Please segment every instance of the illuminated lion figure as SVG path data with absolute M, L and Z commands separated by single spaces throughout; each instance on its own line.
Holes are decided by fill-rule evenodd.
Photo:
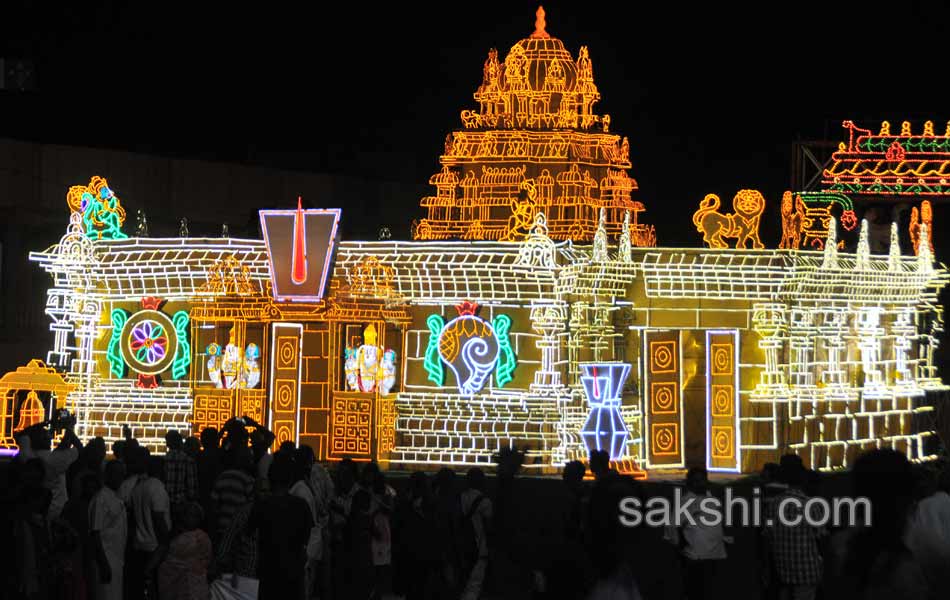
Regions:
M 707 194 L 700 204 L 699 209 L 693 214 L 693 222 L 699 233 L 703 234 L 703 239 L 711 248 L 725 248 L 730 247 L 722 238 L 736 238 L 736 248 L 745 248 L 747 240 L 751 240 L 753 248 L 760 249 L 764 247 L 758 235 L 759 222 L 765 207 L 765 199 L 758 190 L 740 190 L 733 198 L 733 214 L 723 214 L 718 211 L 721 205 L 720 198 L 715 194 Z

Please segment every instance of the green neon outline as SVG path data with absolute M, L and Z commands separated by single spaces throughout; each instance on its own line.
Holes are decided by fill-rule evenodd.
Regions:
M 104 201 L 100 199 L 95 195 L 86 191 L 82 196 L 87 204 L 82 216 L 83 224 L 86 237 L 93 240 L 106 239 L 127 239 L 128 237 L 121 229 L 122 225 L 115 210 L 119 200 L 114 196 Z M 103 230 L 96 230 L 95 225 L 95 217 L 100 208 L 108 212 L 105 217 L 106 221 L 101 221 L 104 225 Z
M 424 367 L 428 374 L 428 379 L 437 385 L 442 386 L 444 382 L 444 370 L 439 352 L 439 341 L 445 322 L 442 316 L 438 314 L 432 314 L 427 317 L 426 322 L 430 332 L 430 335 L 424 361 Z
M 496 383 L 499 388 L 503 387 L 513 379 L 513 373 L 517 366 L 517 360 L 510 343 L 510 339 L 508 333 L 512 324 L 511 318 L 505 314 L 498 314 L 494 319 L 492 325 L 496 335 L 499 351 L 495 372 Z
M 853 211 L 853 203 L 847 196 L 839 192 L 820 191 L 814 192 L 806 192 L 797 192 L 805 203 L 810 204 L 825 202 L 830 203 L 838 203 L 846 211 Z
M 182 310 L 175 313 L 172 317 L 172 321 L 175 327 L 178 341 L 175 358 L 172 364 L 172 379 L 176 380 L 181 378 L 188 374 L 189 369 L 191 362 L 191 351 L 190 344 L 188 340 L 190 319 L 189 315 L 186 311 Z
M 126 371 L 126 364 L 120 353 L 121 333 L 129 317 L 128 311 L 120 308 L 116 308 L 112 310 L 110 317 L 112 324 L 112 334 L 108 346 L 106 355 L 110 366 L 110 372 L 118 378 L 124 378 Z

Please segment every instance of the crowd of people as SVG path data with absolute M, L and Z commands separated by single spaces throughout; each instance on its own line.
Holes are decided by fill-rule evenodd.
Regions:
M 611 470 L 608 455 L 594 451 L 588 464 L 567 462 L 561 483 L 538 488 L 536 480 L 518 476 L 525 456 L 514 447 L 498 453 L 492 478 L 476 467 L 459 476 L 449 468 L 390 481 L 376 463 L 336 462 L 331 470 L 316 461 L 311 448 L 283 442 L 274 453 L 274 434 L 246 416 L 186 438 L 176 431 L 167 432 L 164 456 L 153 455 L 126 430 L 125 439 L 112 444 L 110 456 L 101 437 L 82 445 L 69 421 L 39 423 L 17 434 L 20 451 L 6 473 L 4 527 L 13 542 L 15 560 L 7 563 L 4 588 L 11 598 L 71 600 L 343 599 L 556 598 L 631 599 L 672 596 L 654 568 L 658 542 L 680 559 L 671 571 L 689 600 L 719 597 L 729 586 L 722 581 L 733 540 L 721 524 L 668 524 L 658 538 L 647 526 L 624 526 L 620 506 L 625 497 L 647 501 L 645 484 Z M 803 522 L 793 526 L 775 522 L 756 531 L 755 568 L 761 575 L 760 591 L 765 598 L 937 598 L 946 595 L 950 556 L 950 469 L 917 469 L 901 454 L 887 449 L 866 453 L 853 465 L 853 494 L 871 500 L 871 526 L 826 528 Z M 762 472 L 766 516 L 772 516 L 779 501 L 792 496 L 803 501 L 816 493 L 819 479 L 792 454 Z M 685 498 L 703 499 L 716 492 L 703 468 L 692 468 L 685 477 Z

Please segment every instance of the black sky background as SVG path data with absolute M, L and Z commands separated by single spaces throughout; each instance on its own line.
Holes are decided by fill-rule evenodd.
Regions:
M 108 147 L 180 157 L 241 162 L 423 184 L 436 169 L 446 133 L 460 126 L 459 111 L 471 107 L 488 49 L 496 46 L 502 59 L 512 44 L 532 32 L 537 2 L 243 3 L 11 2 L 3 4 L 0 20 L 0 56 L 29 58 L 36 61 L 38 92 L 0 94 L 0 136 L 56 143 Z M 950 9 L 941 3 L 805 3 L 546 2 L 548 32 L 561 39 L 575 56 L 580 45 L 588 45 L 602 99 L 597 109 L 612 114 L 612 130 L 630 137 L 633 175 L 662 245 L 699 245 L 688 216 L 705 193 L 715 192 L 728 199 L 740 188 L 760 188 L 772 204 L 768 230 L 778 230 L 777 203 L 791 180 L 792 143 L 797 139 L 843 139 L 840 122 L 847 117 L 875 129 L 881 120 L 934 120 L 941 131 L 950 115 L 947 104 Z M 393 199 L 415 215 L 418 198 Z M 328 199 L 327 205 L 345 206 L 345 199 Z M 778 240 L 775 234 L 762 236 L 774 247 Z

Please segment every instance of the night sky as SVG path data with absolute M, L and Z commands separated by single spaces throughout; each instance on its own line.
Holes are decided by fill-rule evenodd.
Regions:
M 14 0 L 0 8 L 0 56 L 30 58 L 36 63 L 38 92 L 0 94 L 0 136 L 55 143 L 109 147 L 170 156 L 241 162 L 420 184 L 436 171 L 446 132 L 460 127 L 459 110 L 476 107 L 473 98 L 488 49 L 496 46 L 502 59 L 512 44 L 532 32 L 536 2 L 276 3 L 126 3 L 51 3 Z M 575 55 L 580 45 L 588 45 L 602 99 L 597 111 L 612 114 L 611 130 L 630 137 L 632 170 L 661 244 L 699 245 L 688 216 L 705 193 L 718 192 L 726 201 L 740 188 L 760 188 L 775 207 L 791 176 L 792 143 L 797 139 L 844 139 L 839 123 L 847 117 L 875 130 L 883 118 L 892 121 L 933 119 L 941 131 L 949 116 L 945 96 L 949 9 L 906 1 L 874 7 L 855 3 L 831 10 L 819 3 L 759 3 L 739 9 L 720 3 L 546 2 L 548 30 Z M 770 230 L 778 229 L 777 207 L 772 213 Z M 777 244 L 777 235 L 764 235 L 769 244 Z

